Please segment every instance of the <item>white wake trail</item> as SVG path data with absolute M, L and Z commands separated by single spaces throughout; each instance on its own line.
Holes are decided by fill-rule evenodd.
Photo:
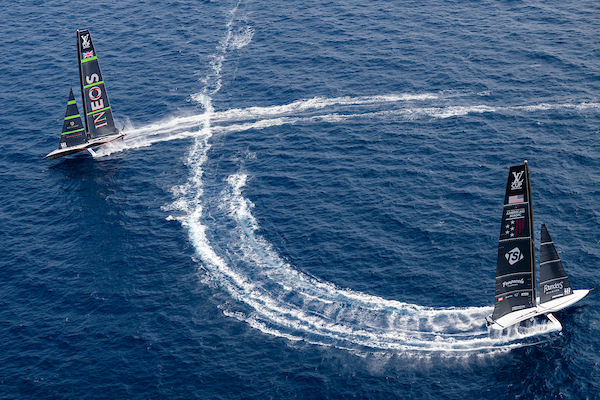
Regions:
M 254 205 L 241 194 L 248 178 L 242 173 L 230 175 L 220 193 L 211 197 L 205 195 L 203 176 L 211 144 L 218 134 L 228 134 L 288 124 L 340 123 L 360 118 L 392 118 L 411 119 L 420 117 L 445 118 L 473 113 L 499 112 L 503 113 L 533 112 L 537 109 L 570 108 L 566 104 L 505 107 L 475 106 L 426 106 L 428 102 L 452 100 L 456 95 L 444 93 L 422 94 L 393 94 L 382 96 L 323 98 L 296 101 L 286 105 L 215 111 L 211 101 L 222 87 L 221 71 L 229 53 L 250 43 L 254 31 L 249 27 L 237 27 L 235 18 L 242 4 L 240 0 L 230 12 L 223 39 L 212 56 L 210 73 L 202 79 L 203 89 L 191 97 L 205 109 L 201 114 L 178 117 L 128 131 L 125 140 L 102 148 L 99 156 L 126 149 L 146 147 L 158 142 L 189 138 L 194 140 L 186 159 L 190 174 L 185 184 L 173 188 L 174 202 L 163 209 L 176 211 L 200 260 L 199 266 L 203 277 L 222 289 L 237 302 L 220 305 L 223 312 L 267 334 L 294 340 L 360 351 L 365 348 L 387 352 L 421 354 L 442 353 L 451 355 L 504 351 L 523 345 L 518 340 L 544 328 L 544 323 L 525 331 L 515 331 L 505 337 L 489 338 L 483 318 L 491 312 L 491 307 L 449 308 L 431 308 L 387 299 L 338 287 L 303 273 L 286 263 L 266 240 L 258 234 L 259 225 L 251 211 Z M 588 104 L 573 107 L 598 107 Z M 414 107 L 417 102 L 424 103 L 422 107 Z M 219 237 L 218 242 L 211 242 L 212 237 Z
M 235 223 L 229 232 L 219 231 L 226 238 L 219 243 L 221 257 L 207 239 L 206 232 L 210 228 L 196 220 L 189 234 L 202 260 L 202 267 L 213 283 L 225 290 L 236 300 L 246 306 L 246 310 L 239 310 L 223 305 L 223 312 L 265 333 L 296 341 L 301 340 L 311 343 L 350 349 L 369 348 L 384 351 L 452 354 L 458 356 L 481 352 L 505 351 L 523 345 L 517 340 L 548 329 L 547 324 L 538 324 L 526 330 L 514 331 L 503 337 L 490 339 L 483 319 L 492 312 L 492 307 L 450 308 L 430 308 L 387 299 L 337 287 L 331 283 L 322 281 L 298 271 L 280 258 L 269 243 L 257 234 L 259 227 L 251 212 L 253 204 L 241 194 L 247 178 L 243 173 L 230 176 L 218 199 L 220 214 L 213 207 L 211 218 L 223 219 L 216 229 L 221 229 L 228 219 Z
M 206 112 L 194 115 L 175 117 L 143 127 L 126 129 L 127 136 L 122 140 L 105 145 L 96 152 L 98 157 L 125 150 L 147 147 L 159 142 L 200 137 L 204 138 L 208 131 L 201 129 L 209 117 L 211 126 L 210 135 L 238 133 L 253 129 L 258 130 L 276 126 L 300 124 L 305 125 L 321 123 L 337 124 L 360 119 L 403 120 L 408 121 L 424 117 L 442 119 L 476 114 L 491 113 L 508 115 L 556 110 L 572 110 L 576 111 L 600 109 L 600 103 L 592 102 L 570 103 L 541 103 L 529 105 L 505 106 L 473 105 L 456 105 L 429 107 L 415 107 L 413 103 L 437 100 L 446 101 L 460 96 L 461 94 L 440 93 L 418 94 L 392 94 L 376 96 L 325 98 L 316 97 L 311 99 L 294 101 L 290 104 L 219 111 Z M 206 83 L 211 83 L 215 88 L 192 95 L 201 105 L 219 85 L 220 72 L 213 72 L 210 79 L 205 79 Z M 213 64 L 215 68 L 222 66 L 222 62 Z M 229 46 L 225 42 L 222 46 Z

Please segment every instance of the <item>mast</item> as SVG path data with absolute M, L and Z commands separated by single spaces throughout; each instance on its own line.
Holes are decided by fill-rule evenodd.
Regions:
M 531 199 L 531 188 L 529 172 L 527 161 L 522 164 L 510 167 L 505 195 L 498 249 L 495 294 L 495 304 L 492 319 L 495 320 L 512 312 L 535 307 L 536 299 L 535 254 L 533 227 L 533 213 Z
M 80 80 L 80 90 L 82 97 L 82 103 L 84 107 L 84 115 L 85 113 L 85 103 L 83 87 L 82 70 L 81 64 L 80 60 L 82 59 L 81 54 L 81 46 L 79 45 L 80 41 L 80 32 L 78 29 L 76 34 L 77 40 L 77 44 L 78 64 L 78 68 Z M 89 133 L 87 127 L 87 122 L 85 125 L 86 139 L 89 140 Z M 85 119 L 85 114 L 84 116 L 84 121 Z
M 89 30 L 78 31 L 77 32 L 78 63 L 79 67 L 80 81 L 84 113 L 84 118 L 86 122 L 86 130 L 90 139 L 117 134 L 120 133 L 115 126 L 105 84 L 102 77 L 96 52 L 94 48 Z

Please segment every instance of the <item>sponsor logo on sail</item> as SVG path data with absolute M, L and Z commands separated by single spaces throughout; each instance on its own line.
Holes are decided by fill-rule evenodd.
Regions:
M 525 217 L 525 210 L 526 210 L 524 206 L 514 206 L 514 208 L 510 208 L 506 209 L 506 213 L 505 213 L 507 221 L 520 219 L 524 219 Z
M 88 49 L 91 45 L 89 34 L 88 35 L 82 36 L 81 35 L 82 41 L 82 48 L 84 49 Z
M 525 225 L 525 219 L 520 219 L 522 220 L 516 220 L 511 221 L 505 225 L 505 229 L 504 234 L 511 236 L 509 237 L 514 237 L 517 235 L 524 229 Z
M 521 284 L 519 285 L 523 285 L 524 283 L 524 278 L 519 278 L 521 279 L 515 279 L 508 281 L 504 281 L 502 284 L 503 287 L 511 287 Z
M 524 258 L 524 256 L 518 246 L 511 250 L 506 253 L 505 256 L 506 259 L 511 266 L 520 261 Z
M 522 195 L 517 195 L 509 196 L 508 203 L 509 204 L 521 203 L 524 202 L 524 195 L 520 194 Z
M 517 172 L 513 172 L 513 181 L 511 185 L 511 190 L 517 190 L 522 189 L 523 181 L 523 177 L 524 171 L 521 171 Z
M 544 293 L 546 294 L 550 292 L 563 289 L 563 282 L 561 281 L 562 282 L 557 282 L 553 284 L 545 284 L 544 287 Z

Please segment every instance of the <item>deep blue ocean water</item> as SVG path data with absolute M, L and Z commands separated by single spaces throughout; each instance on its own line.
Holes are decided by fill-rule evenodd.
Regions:
M 557 313 L 563 331 L 540 334 L 542 323 L 499 338 L 489 338 L 483 318 L 492 311 L 495 267 L 502 203 L 509 166 L 528 160 L 531 171 L 536 236 L 545 221 L 575 289 L 598 287 L 600 258 L 600 6 L 594 1 L 411 2 L 373 1 L 115 1 L 79 2 L 26 0 L 0 3 L 0 122 L 1 126 L 0 235 L 0 399 L 347 399 L 518 399 L 600 399 L 600 301 L 596 290 L 570 310 Z M 70 86 L 80 99 L 74 32 L 87 28 L 91 31 L 117 122 L 128 134 L 123 142 L 103 148 L 95 159 L 86 154 L 47 162 L 42 158 L 57 147 Z

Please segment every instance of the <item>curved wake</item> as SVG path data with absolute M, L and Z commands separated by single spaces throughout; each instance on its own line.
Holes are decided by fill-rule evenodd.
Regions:
M 232 305 L 222 305 L 223 312 L 265 333 L 293 340 L 356 350 L 366 348 L 405 353 L 417 351 L 421 354 L 435 352 L 458 355 L 484 351 L 503 351 L 522 346 L 520 339 L 549 330 L 549 324 L 538 324 L 520 331 L 515 330 L 502 337 L 490 338 L 484 323 L 485 316 L 491 313 L 492 307 L 450 308 L 430 308 L 382 298 L 338 287 L 298 271 L 282 260 L 269 243 L 256 233 L 259 227 L 251 212 L 253 204 L 241 194 L 247 178 L 243 173 L 228 177 L 228 186 L 221 191 L 218 198 L 211 200 L 211 219 L 219 221 L 217 226 L 226 237 L 217 244 L 211 243 L 206 232 L 212 228 L 200 221 L 202 205 L 193 206 L 181 220 L 190 232 L 190 238 L 202 261 L 202 267 L 211 282 L 224 289 L 236 300 L 246 306 L 235 310 Z M 183 210 L 197 200 L 187 185 L 176 209 Z M 227 224 L 226 220 L 232 222 L 227 232 L 222 232 L 222 226 Z M 212 206 L 213 201 L 219 206 Z
M 203 106 L 205 113 L 174 118 L 139 128 L 130 128 L 124 141 L 103 147 L 97 154 L 101 156 L 117 151 L 148 146 L 158 142 L 187 138 L 195 139 L 187 158 L 190 175 L 186 183 L 173 189 L 176 200 L 164 209 L 180 211 L 182 215 L 176 218 L 187 228 L 208 280 L 222 288 L 239 303 L 220 306 L 224 313 L 268 334 L 294 340 L 356 350 L 366 348 L 398 352 L 460 354 L 476 352 L 504 351 L 525 345 L 520 339 L 548 329 L 547 324 L 538 324 L 524 330 L 511 332 L 505 337 L 489 338 L 483 318 L 491 312 L 491 307 L 451 308 L 432 308 L 390 300 L 338 287 L 298 271 L 281 259 L 269 243 L 257 234 L 258 224 L 251 212 L 253 204 L 241 194 L 247 178 L 243 173 L 231 175 L 217 198 L 205 198 L 202 178 L 211 139 L 218 135 L 289 124 L 340 123 L 357 119 L 384 119 L 446 118 L 477 113 L 497 113 L 508 114 L 557 109 L 577 109 L 600 108 L 598 103 L 541 104 L 509 107 L 496 107 L 484 105 L 438 105 L 469 94 L 461 93 L 392 94 L 379 96 L 323 98 L 296 101 L 286 105 L 214 111 L 211 97 L 221 89 L 221 69 L 228 53 L 249 44 L 254 31 L 249 27 L 235 28 L 234 17 L 240 6 L 241 0 L 231 12 L 224 39 L 216 49 L 211 65 L 211 73 L 202 80 L 205 89 L 191 97 Z M 219 232 L 219 243 L 212 243 L 210 239 L 212 230 Z M 205 221 L 205 207 L 210 209 L 211 222 Z

